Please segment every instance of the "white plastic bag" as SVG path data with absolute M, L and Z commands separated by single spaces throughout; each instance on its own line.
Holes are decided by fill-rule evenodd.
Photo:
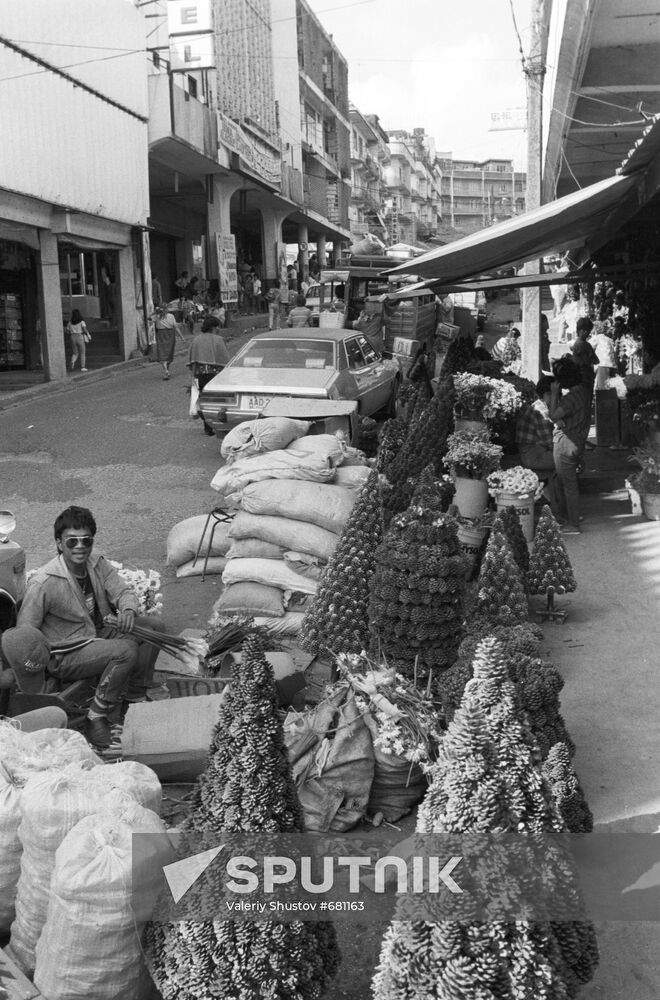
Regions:
M 286 417 L 273 417 L 240 423 L 224 437 L 221 447 L 221 454 L 229 464 L 238 458 L 247 457 L 261 453 L 284 449 L 293 441 L 307 434 L 311 426 L 310 422 Z
M 318 526 L 284 517 L 251 514 L 240 510 L 233 521 L 230 531 L 231 539 L 256 538 L 276 544 L 287 550 L 296 550 L 315 556 L 325 562 L 329 560 L 335 549 L 339 539 L 338 535 Z
M 228 558 L 224 556 L 210 556 L 206 562 L 206 571 L 205 568 L 205 561 L 206 557 L 203 551 L 197 559 L 188 561 L 176 567 L 176 578 L 184 578 L 193 576 L 210 575 L 217 575 L 223 573 Z
M 35 949 L 46 919 L 50 890 L 50 880 L 56 851 L 66 835 L 80 819 L 100 810 L 121 810 L 132 797 L 110 788 L 93 773 L 103 767 L 87 770 L 75 764 L 56 771 L 47 771 L 30 778 L 26 784 L 21 797 L 21 823 L 18 831 L 23 850 L 15 904 L 16 916 L 11 928 L 10 955 L 29 977 L 35 969 Z
M 110 788 L 129 793 L 139 805 L 159 815 L 161 806 L 162 794 L 161 783 L 153 770 L 140 762 L 134 761 L 123 761 L 106 765 L 95 770 L 96 779 Z
M 134 912 L 132 888 L 133 865 L 132 836 L 137 833 L 165 836 L 165 826 L 155 813 L 135 804 L 118 817 L 102 814 L 88 816 L 76 824 L 63 840 L 56 853 L 46 921 L 36 948 L 35 986 L 50 1000 L 74 1000 L 86 998 L 97 1000 L 134 1000 L 145 995 L 148 979 L 140 945 L 141 923 L 137 922 Z
M 317 434 L 302 437 L 290 444 L 286 450 L 298 454 L 312 454 L 326 461 L 335 467 L 341 464 L 346 453 L 348 447 L 343 436 L 332 434 Z
M 281 618 L 259 617 L 254 618 L 255 626 L 265 629 L 273 635 L 286 636 L 293 636 L 297 635 L 301 628 L 305 616 L 305 612 L 299 612 L 287 611 Z
M 325 456 L 306 452 L 295 452 L 287 450 L 278 450 L 261 455 L 240 459 L 227 466 L 221 467 L 211 481 L 211 487 L 227 499 L 233 500 L 235 494 L 239 494 L 249 483 L 272 479 L 285 479 L 306 480 L 316 482 L 333 482 L 336 472 Z

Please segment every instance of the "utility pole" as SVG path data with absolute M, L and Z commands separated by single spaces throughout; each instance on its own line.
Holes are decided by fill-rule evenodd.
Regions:
M 527 105 L 527 164 L 526 209 L 530 210 L 540 207 L 542 196 L 542 182 L 543 86 L 546 69 L 547 44 L 552 0 L 531 0 L 531 34 L 528 55 L 523 58 L 523 69 L 526 79 Z M 524 376 L 536 382 L 541 371 L 541 287 L 525 288 L 522 295 L 522 367 Z M 540 273 L 542 265 L 541 259 L 525 263 L 524 274 Z

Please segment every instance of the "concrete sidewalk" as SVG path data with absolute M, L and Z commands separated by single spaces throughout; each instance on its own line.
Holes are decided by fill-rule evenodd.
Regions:
M 564 537 L 579 587 L 575 593 L 557 601 L 569 611 L 565 624 L 545 624 L 542 656 L 555 664 L 566 681 L 560 696 L 563 716 L 577 748 L 575 764 L 598 829 L 619 832 L 654 832 L 659 828 L 660 802 L 658 723 L 660 716 L 660 684 L 658 680 L 660 641 L 660 523 L 633 514 L 624 481 L 635 468 L 628 462 L 629 452 L 598 448 L 586 452 L 587 471 L 580 481 L 582 512 L 585 518 L 581 535 Z M 611 922 L 597 927 L 602 960 L 595 980 L 579 996 L 591 1000 L 656 1000 L 660 995 L 660 924 Z
M 72 391 L 81 386 L 124 375 L 128 371 L 145 367 L 153 363 L 156 359 L 152 347 L 148 354 L 139 356 L 86 372 L 77 371 L 69 374 L 64 379 L 37 383 L 27 388 L 20 389 L 4 388 L 0 383 L 0 411 L 18 405 L 55 394 Z M 222 333 L 231 355 L 255 333 L 267 329 L 268 315 L 260 313 L 248 316 L 232 316 L 231 325 Z M 185 325 L 180 326 L 182 338 L 176 337 L 175 358 L 186 358 L 193 336 Z M 201 332 L 198 324 L 194 333 Z

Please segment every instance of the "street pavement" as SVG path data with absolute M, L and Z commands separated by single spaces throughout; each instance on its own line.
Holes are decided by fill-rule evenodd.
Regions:
M 170 528 L 180 519 L 209 511 L 218 499 L 208 484 L 220 463 L 218 440 L 204 436 L 200 422 L 188 418 L 188 375 L 183 354 L 177 355 L 171 380 L 163 382 L 161 366 L 144 361 L 106 371 L 101 379 L 75 378 L 57 392 L 14 397 L 0 413 L 0 507 L 14 511 L 18 525 L 14 537 L 26 548 L 28 569 L 40 565 L 54 554 L 52 523 L 60 510 L 71 503 L 90 507 L 98 520 L 98 549 L 121 561 L 162 572 L 166 620 L 173 631 L 205 625 L 220 590 L 219 578 L 176 580 L 172 569 L 165 566 L 165 541 Z M 565 624 L 546 624 L 542 655 L 556 664 L 566 683 L 560 699 L 567 727 L 577 747 L 575 763 L 597 824 L 601 829 L 658 831 L 660 810 L 657 728 L 660 715 L 660 686 L 657 679 L 660 642 L 660 523 L 633 515 L 623 482 L 631 470 L 625 453 L 597 447 L 587 453 L 587 471 L 582 480 L 584 524 L 583 534 L 565 539 L 579 585 L 576 593 L 561 599 L 570 612 Z M 596 979 L 580 996 L 589 1000 L 657 1000 L 660 995 L 660 923 L 609 923 L 598 927 L 602 961 Z M 339 982 L 329 997 L 352 996 Z

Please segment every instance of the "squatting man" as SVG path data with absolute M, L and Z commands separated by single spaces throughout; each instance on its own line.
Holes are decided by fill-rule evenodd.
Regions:
M 163 630 L 162 624 L 151 616 L 143 621 L 138 615 L 139 603 L 134 592 L 105 557 L 93 552 L 97 526 L 91 510 L 71 505 L 59 515 L 53 525 L 57 555 L 36 571 L 30 580 L 18 614 L 16 627 L 6 630 L 2 636 L 2 652 L 20 691 L 35 694 L 46 690 L 47 675 L 65 681 L 99 678 L 85 723 L 85 736 L 100 750 L 109 747 L 112 741 L 110 719 L 119 720 L 125 703 L 144 701 L 152 682 L 158 650 L 131 635 L 134 625 L 143 622 L 151 629 Z

